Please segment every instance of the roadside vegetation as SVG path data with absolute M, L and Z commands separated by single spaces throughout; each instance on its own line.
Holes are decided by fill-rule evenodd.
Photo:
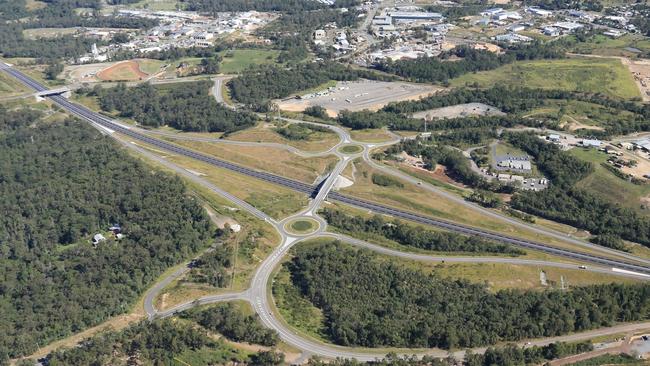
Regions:
M 244 314 L 245 304 L 233 303 L 230 302 L 202 308 L 197 308 L 181 314 L 181 318 L 193 320 L 207 330 L 220 333 L 230 340 L 237 342 L 244 342 L 266 346 L 275 346 L 278 342 L 278 336 L 275 332 L 263 326 L 256 314 Z
M 396 220 L 391 221 L 385 220 L 381 215 L 376 215 L 369 219 L 357 216 L 352 216 L 340 211 L 329 208 L 324 208 L 319 212 L 329 224 L 343 232 L 362 239 L 371 239 L 375 237 L 383 237 L 405 246 L 439 252 L 491 253 L 497 253 L 515 256 L 525 254 L 522 250 L 502 244 L 489 241 L 476 237 L 463 236 L 458 234 L 425 229 Z
M 132 119 L 144 126 L 151 127 L 169 126 L 182 131 L 205 132 L 232 132 L 255 125 L 257 118 L 253 113 L 232 110 L 219 103 L 208 93 L 212 84 L 207 81 L 192 83 L 185 83 L 169 87 L 165 86 L 155 87 L 147 83 L 128 89 L 123 83 L 114 88 L 104 89 L 100 87 L 78 91 L 80 95 L 98 96 L 100 106 L 103 111 L 110 112 L 119 111 L 118 116 Z
M 185 364 L 225 364 L 229 362 L 235 362 L 246 365 L 281 365 L 285 359 L 282 354 L 271 351 L 251 352 L 237 349 L 221 340 L 212 338 L 204 328 L 196 327 L 193 323 L 183 322 L 165 319 L 154 322 L 144 322 L 131 326 L 120 332 L 109 331 L 95 336 L 87 340 L 77 347 L 57 350 L 48 357 L 48 364 L 53 366 L 74 365 L 127 365 L 127 361 L 148 364 L 162 364 L 166 365 Z
M 521 148 L 535 158 L 538 167 L 552 182 L 548 189 L 537 192 L 528 191 L 519 193 L 513 197 L 511 204 L 512 208 L 586 230 L 596 235 L 611 235 L 627 240 L 639 243 L 645 246 L 650 246 L 650 221 L 638 214 L 635 210 L 624 207 L 608 198 L 581 188 L 576 184 L 594 172 L 594 166 L 589 162 L 578 159 L 571 154 L 560 150 L 556 145 L 546 143 L 531 133 L 514 133 L 508 135 L 507 140 L 516 147 Z M 619 242 L 608 240 L 599 240 L 598 244 L 609 244 L 616 249 L 625 249 Z

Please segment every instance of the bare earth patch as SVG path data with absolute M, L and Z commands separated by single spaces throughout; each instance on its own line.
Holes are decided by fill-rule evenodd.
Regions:
M 622 59 L 623 64 L 627 66 L 632 73 L 636 83 L 642 95 L 643 101 L 650 101 L 650 60 L 645 59 L 632 61 L 628 59 Z
M 137 62 L 132 60 L 130 61 L 126 61 L 120 62 L 101 71 L 97 75 L 98 78 L 103 81 L 134 81 L 141 80 L 147 77 L 148 75 L 140 70 L 139 66 Z

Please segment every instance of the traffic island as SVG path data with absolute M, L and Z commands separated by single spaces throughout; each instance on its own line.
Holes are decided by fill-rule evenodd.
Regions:
M 302 236 L 311 234 L 317 231 L 320 227 L 320 223 L 313 218 L 305 217 L 301 217 L 292 220 L 288 222 L 284 225 L 285 230 L 289 233 L 295 235 Z
M 360 145 L 350 144 L 348 145 L 344 145 L 342 146 L 337 150 L 341 153 L 348 155 L 355 155 L 360 153 L 363 152 L 363 147 Z

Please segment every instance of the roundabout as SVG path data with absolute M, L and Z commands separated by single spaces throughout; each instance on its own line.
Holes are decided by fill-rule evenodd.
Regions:
M 338 148 L 338 152 L 343 154 L 350 155 L 354 155 L 362 153 L 364 151 L 364 147 L 361 145 L 352 144 L 348 144 L 342 146 Z
M 310 235 L 316 232 L 320 229 L 321 225 L 318 221 L 312 218 L 308 217 L 298 217 L 287 221 L 284 225 L 284 230 L 289 234 L 297 236 L 303 236 Z

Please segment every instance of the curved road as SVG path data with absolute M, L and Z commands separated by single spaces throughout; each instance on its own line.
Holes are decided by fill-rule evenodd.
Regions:
M 322 201 L 328 194 L 337 176 L 345 167 L 349 159 L 338 154 L 340 161 L 334 171 L 326 180 L 322 187 L 323 193 L 319 190 L 316 195 L 317 199 L 303 212 L 278 222 L 245 202 L 220 189 L 204 179 L 146 150 L 131 142 L 126 142 L 112 132 L 110 135 L 127 146 L 192 180 L 201 184 L 259 218 L 273 225 L 281 237 L 281 243 L 259 266 L 247 291 L 208 296 L 185 303 L 164 311 L 157 311 L 153 305 L 153 300 L 163 288 L 188 270 L 187 266 L 181 267 L 153 286 L 145 295 L 145 308 L 150 318 L 171 316 L 176 313 L 202 304 L 239 299 L 249 301 L 266 326 L 276 330 L 283 341 L 309 354 L 332 357 L 356 358 L 360 360 L 372 360 L 383 357 L 386 351 L 360 350 L 321 343 L 298 334 L 276 317 L 273 311 L 274 307 L 267 291 L 272 274 L 290 248 L 302 240 L 318 237 L 329 237 L 384 254 L 412 260 L 439 262 L 443 261 L 477 263 L 508 263 L 539 266 L 550 266 L 562 268 L 576 268 L 575 264 L 528 260 L 513 258 L 485 257 L 445 257 L 403 252 L 387 248 L 342 235 L 325 232 L 326 227 L 322 218 L 318 218 L 321 225 L 314 233 L 300 237 L 287 233 L 283 225 L 292 218 L 307 214 L 313 215 Z M 644 329 L 650 327 L 650 323 L 626 324 L 615 327 L 561 337 L 557 337 L 536 341 L 542 344 L 560 340 L 573 340 L 589 338 L 596 335 L 617 333 L 631 329 Z M 55 102 L 77 115 L 94 122 L 96 126 L 104 131 L 117 126 L 105 117 L 98 117 L 60 97 L 51 97 Z M 649 279 L 649 275 L 612 272 L 609 267 L 591 266 L 583 270 L 622 276 Z M 415 353 L 444 357 L 448 355 L 447 350 L 423 350 Z M 30 86 L 40 91 L 45 88 L 29 79 L 25 80 L 20 78 L 20 73 L 8 72 Z M 144 139 L 128 129 L 120 128 L 119 132 L 145 142 L 156 141 L 155 139 Z M 307 185 L 297 185 L 295 189 L 311 194 L 314 188 Z M 370 144 L 364 144 L 363 156 L 371 162 L 368 155 Z M 270 175 L 262 175 L 259 179 L 274 180 L 283 178 Z M 342 142 L 348 143 L 352 141 L 344 130 Z M 330 194 L 330 198 L 340 200 L 346 196 Z M 412 350 L 403 350 L 407 354 L 413 354 Z M 176 152 L 185 153 L 190 150 L 184 149 Z M 216 159 L 215 165 L 224 164 Z M 204 156 L 195 153 L 197 158 Z M 168 150 L 168 146 L 160 146 Z M 7 69 L 1 65 L 0 69 Z

